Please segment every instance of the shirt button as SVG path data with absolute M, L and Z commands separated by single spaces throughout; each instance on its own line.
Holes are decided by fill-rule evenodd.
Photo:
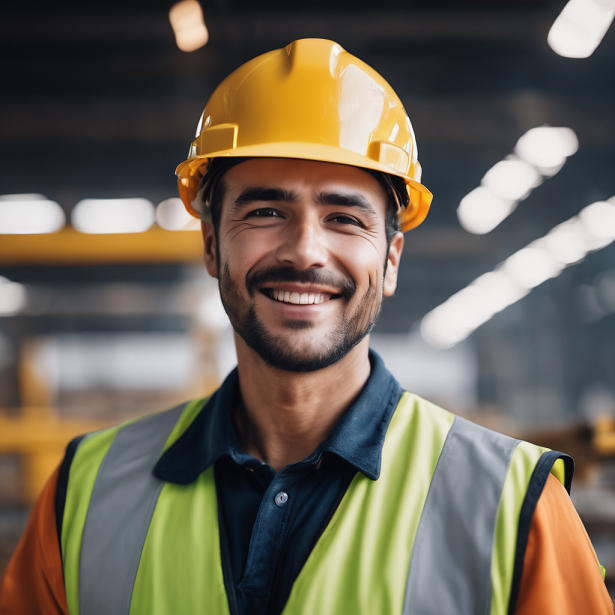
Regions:
M 280 491 L 275 497 L 275 504 L 279 507 L 283 507 L 287 502 L 289 498 L 288 494 L 286 492 Z

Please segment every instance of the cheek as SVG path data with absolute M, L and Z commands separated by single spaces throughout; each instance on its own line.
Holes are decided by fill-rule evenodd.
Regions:
M 340 260 L 342 264 L 358 285 L 362 286 L 377 282 L 382 279 L 385 259 L 386 245 L 380 247 L 375 245 L 371 241 L 364 238 L 353 238 L 353 241 L 340 242 L 336 252 L 340 256 Z
M 235 240 L 222 244 L 220 250 L 220 257 L 222 262 L 227 264 L 230 270 L 237 273 L 243 272 L 244 277 L 246 272 L 263 260 L 269 251 L 265 248 L 268 242 L 259 241 L 251 236 L 247 233 L 243 233 Z

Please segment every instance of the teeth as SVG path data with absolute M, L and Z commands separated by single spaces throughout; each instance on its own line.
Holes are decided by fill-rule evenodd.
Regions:
M 274 299 L 282 302 L 300 305 L 320 304 L 325 302 L 325 295 L 318 293 L 302 293 L 278 290 L 273 290 L 272 295 Z

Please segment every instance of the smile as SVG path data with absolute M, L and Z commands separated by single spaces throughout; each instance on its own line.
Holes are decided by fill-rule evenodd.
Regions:
M 272 299 L 282 302 L 299 305 L 314 305 L 324 303 L 330 296 L 329 294 L 317 293 L 303 293 L 273 289 L 269 292 Z

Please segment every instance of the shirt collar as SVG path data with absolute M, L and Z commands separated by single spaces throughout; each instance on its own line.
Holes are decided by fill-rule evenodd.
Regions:
M 356 400 L 329 435 L 310 457 L 318 458 L 324 452 L 332 453 L 354 466 L 372 480 L 377 480 L 380 473 L 382 449 L 387 428 L 402 391 L 399 384 L 386 368 L 382 360 L 375 352 L 370 350 L 371 373 L 365 386 Z M 239 389 L 238 372 L 234 369 L 218 390 L 209 400 L 180 438 L 174 442 L 160 458 L 154 469 L 154 475 L 165 481 L 181 484 L 188 484 L 223 455 L 228 455 L 238 464 L 250 463 L 254 458 L 241 450 L 232 421 L 232 411 L 236 406 Z

